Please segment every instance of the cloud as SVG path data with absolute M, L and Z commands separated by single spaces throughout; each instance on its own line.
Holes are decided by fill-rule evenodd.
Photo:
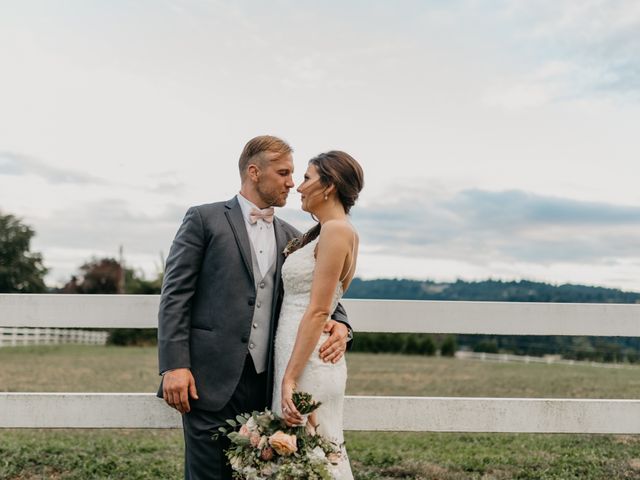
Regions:
M 88 184 L 101 185 L 106 183 L 103 179 L 87 174 L 71 170 L 59 168 L 49 165 L 39 159 L 25 155 L 7 151 L 0 151 L 0 175 L 24 176 L 29 175 L 40 177 L 53 184 Z
M 601 282 L 612 274 L 633 276 L 633 271 L 640 263 L 640 207 L 581 201 L 567 198 L 547 196 L 518 190 L 493 191 L 474 189 L 449 192 L 434 188 L 410 187 L 388 196 L 389 201 L 355 206 L 352 220 L 360 234 L 364 271 L 372 271 L 374 265 L 385 265 L 375 276 L 390 270 L 401 276 L 406 275 L 427 277 L 442 276 L 482 278 L 493 275 L 502 275 L 506 278 L 525 278 L 532 275 L 539 279 L 583 281 L 589 270 Z M 91 256 L 117 256 L 119 247 L 123 245 L 126 261 L 150 274 L 159 267 L 159 253 L 166 255 L 186 209 L 184 205 L 170 204 L 153 212 L 136 211 L 134 205 L 122 200 L 112 198 L 63 209 L 31 221 L 37 232 L 33 250 L 43 252 L 47 264 L 53 267 L 52 279 L 63 281 Z M 278 215 L 303 231 L 313 224 L 308 214 L 294 208 L 285 208 Z M 565 272 L 582 272 L 571 277 Z
M 513 44 L 519 53 L 519 62 L 527 59 L 534 64 L 526 72 L 504 79 L 503 83 L 486 94 L 485 103 L 511 109 L 536 107 L 547 103 L 594 97 L 634 99 L 640 101 L 640 37 L 637 33 L 640 28 L 640 4 L 634 0 L 593 1 L 573 0 L 562 1 L 540 0 L 525 2 L 514 0 L 498 1 L 498 19 L 514 26 Z
M 66 208 L 55 212 L 46 218 L 38 219 L 36 225 L 38 242 L 48 248 L 88 250 L 93 249 L 97 254 L 101 252 L 116 252 L 121 244 L 126 252 L 141 254 L 156 254 L 161 251 L 166 252 L 187 208 L 171 204 L 164 207 L 158 214 L 148 214 L 135 212 L 126 201 L 119 199 L 105 199 L 87 203 L 76 208 Z
M 588 262 L 600 264 L 628 259 L 640 258 L 640 207 L 581 201 L 559 197 L 545 196 L 518 190 L 494 191 L 471 189 L 448 194 L 415 189 L 407 192 L 401 202 L 395 201 L 353 209 L 353 221 L 361 233 L 363 246 L 380 254 L 447 259 L 487 265 L 493 262 L 527 262 L 541 264 L 550 264 L 556 262 L 583 263 Z
M 585 226 L 592 225 L 640 224 L 640 207 L 615 205 L 598 202 L 588 202 L 553 196 L 544 196 L 518 190 L 510 190 L 495 192 L 473 189 L 469 189 L 458 193 L 446 205 L 453 210 L 461 211 L 467 219 L 469 224 L 480 225 L 498 225 L 503 228 L 513 228 L 538 224 L 543 226 L 572 224 Z
M 148 275 L 154 275 L 162 269 L 162 258 L 166 258 L 172 241 L 187 208 L 182 205 L 168 204 L 153 213 L 141 213 L 135 211 L 133 205 L 119 199 L 106 198 L 102 200 L 89 202 L 75 206 L 57 210 L 50 215 L 30 218 L 29 222 L 36 230 L 33 246 L 33 251 L 43 252 L 45 264 L 52 269 L 47 278 L 48 284 L 64 284 L 73 274 L 77 274 L 79 267 L 89 259 L 107 257 L 117 258 L 122 246 L 125 260 L 129 266 L 141 270 Z
M 169 192 L 175 195 L 183 193 L 187 190 L 187 184 L 181 181 L 169 180 L 171 181 L 161 181 L 155 185 L 147 186 L 142 187 L 148 191 L 152 193 L 161 194 L 168 194 Z

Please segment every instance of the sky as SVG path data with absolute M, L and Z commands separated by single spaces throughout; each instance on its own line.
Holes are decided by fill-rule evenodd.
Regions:
M 187 207 L 231 198 L 239 189 L 237 160 L 244 144 L 255 135 L 270 134 L 285 138 L 294 148 L 295 180 L 300 181 L 308 159 L 321 152 L 340 148 L 355 157 L 365 170 L 365 187 L 351 217 L 362 238 L 357 273 L 362 278 L 410 278 L 440 281 L 502 279 L 597 285 L 640 291 L 640 25 L 640 3 L 635 0 L 590 0 L 308 1 L 121 0 L 21 1 L 0 0 L 0 211 L 19 216 L 36 231 L 31 249 L 43 253 L 49 285 L 62 284 L 91 257 L 117 257 L 121 245 L 127 265 L 151 276 L 158 272 Z M 278 215 L 304 230 L 313 223 L 299 208 L 299 196 L 293 194 Z

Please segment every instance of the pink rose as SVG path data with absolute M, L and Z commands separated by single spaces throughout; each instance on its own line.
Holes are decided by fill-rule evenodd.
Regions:
M 252 447 L 257 448 L 260 442 L 261 438 L 260 434 L 259 434 L 255 432 L 250 434 L 250 443 Z
M 278 431 L 269 437 L 269 443 L 278 454 L 284 456 L 289 455 L 297 451 L 296 435 L 288 435 L 281 431 Z
M 316 429 L 314 425 L 310 422 L 307 422 L 306 427 L 306 432 L 311 436 L 316 436 Z
M 335 465 L 338 464 L 341 459 L 341 454 L 338 452 L 332 452 L 327 455 L 327 460 L 328 458 L 329 462 Z
M 249 429 L 246 424 L 243 424 L 240 429 L 238 433 L 242 436 L 248 438 L 251 436 L 251 433 Z
M 274 454 L 274 452 L 272 448 L 267 446 L 261 451 L 260 458 L 265 461 L 269 461 L 273 458 Z

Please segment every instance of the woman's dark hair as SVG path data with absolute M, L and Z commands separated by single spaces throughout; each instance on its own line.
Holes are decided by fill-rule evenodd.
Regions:
M 319 174 L 319 180 L 322 186 L 326 187 L 334 185 L 339 200 L 347 214 L 355 203 L 364 185 L 364 176 L 363 171 L 359 163 L 347 153 L 340 151 L 331 151 L 321 154 L 309 160 L 309 164 L 315 166 Z M 294 240 L 292 245 L 288 249 L 288 254 L 304 246 L 314 240 L 319 236 L 322 224 L 318 223 L 308 231 L 300 238 Z

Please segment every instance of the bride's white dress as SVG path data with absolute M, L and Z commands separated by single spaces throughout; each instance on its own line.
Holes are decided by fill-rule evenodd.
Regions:
M 281 415 L 281 386 L 283 377 L 294 346 L 299 324 L 309 303 L 315 262 L 315 248 L 318 238 L 288 256 L 282 268 L 282 276 L 284 288 L 284 296 L 275 339 L 275 357 L 274 390 L 272 408 L 275 413 Z M 346 363 L 343 356 L 337 363 L 324 363 L 319 356 L 319 348 L 330 335 L 323 332 L 297 384 L 298 390 L 311 393 L 316 401 L 323 402 L 316 412 L 319 433 L 342 447 L 341 462 L 332 468 L 332 474 L 335 480 L 349 480 L 353 477 L 344 445 L 343 428 L 343 407 L 347 373 Z M 334 297 L 331 312 L 335 309 L 343 294 L 342 282 L 338 282 Z

